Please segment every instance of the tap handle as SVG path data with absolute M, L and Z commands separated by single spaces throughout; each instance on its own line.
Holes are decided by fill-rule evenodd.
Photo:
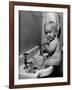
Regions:
M 25 59 L 27 59 L 27 55 L 30 54 L 26 52 L 24 53 Z
M 25 52 L 24 55 L 26 56 L 30 53 Z

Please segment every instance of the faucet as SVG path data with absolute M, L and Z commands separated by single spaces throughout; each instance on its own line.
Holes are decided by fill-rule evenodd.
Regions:
M 25 52 L 24 55 L 25 56 L 24 60 L 25 68 L 28 68 L 27 63 L 27 57 L 28 53 Z
M 32 73 L 33 72 L 33 68 L 32 67 L 33 63 L 31 62 L 27 62 L 27 55 L 30 54 L 25 52 L 24 55 L 25 56 L 24 61 L 25 67 L 23 68 L 27 70 L 25 71 L 29 73 L 30 71 Z

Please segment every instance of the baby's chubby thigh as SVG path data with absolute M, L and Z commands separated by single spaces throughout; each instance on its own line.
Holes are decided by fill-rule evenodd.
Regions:
M 60 55 L 55 56 L 57 55 L 53 56 L 50 57 L 44 61 L 44 65 L 49 65 L 54 66 L 52 65 L 58 66 L 60 63 L 61 59 L 61 55 L 59 54 Z

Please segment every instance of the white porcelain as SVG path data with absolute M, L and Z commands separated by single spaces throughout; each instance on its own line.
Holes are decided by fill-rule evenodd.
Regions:
M 27 79 L 31 78 L 29 79 L 33 78 L 37 78 L 39 74 L 39 72 L 33 73 L 27 73 L 25 69 L 24 70 L 24 66 L 23 64 L 20 68 L 20 72 L 19 77 L 21 79 Z
M 40 70 L 39 71 L 39 77 L 44 77 L 50 75 L 53 71 L 53 66 L 50 66 L 50 67 Z
M 18 78 L 23 79 L 28 79 L 40 77 L 44 77 L 50 75 L 51 74 L 53 70 L 53 66 L 51 66 L 45 69 L 39 70 L 38 70 L 34 73 L 30 73 L 26 72 L 25 68 L 24 70 L 24 66 L 23 64 L 20 68 L 20 72 L 19 76 L 21 76 Z

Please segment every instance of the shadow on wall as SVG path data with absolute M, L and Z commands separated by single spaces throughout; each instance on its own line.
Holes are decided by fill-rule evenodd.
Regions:
M 33 11 L 35 12 L 31 11 L 19 11 L 19 55 L 23 53 L 25 51 L 41 43 L 41 37 L 42 23 L 42 16 L 41 12 L 39 12 Z

